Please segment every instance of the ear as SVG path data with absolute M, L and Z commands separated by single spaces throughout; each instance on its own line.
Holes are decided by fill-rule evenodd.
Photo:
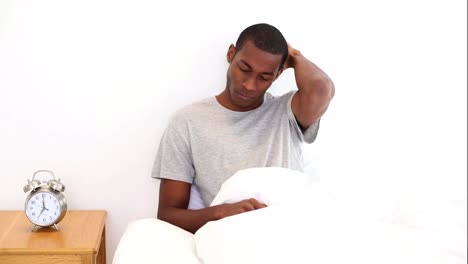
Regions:
M 228 63 L 231 63 L 235 55 L 237 50 L 236 49 L 234 45 L 232 44 L 231 44 L 228 49 L 227 56 L 226 56 Z

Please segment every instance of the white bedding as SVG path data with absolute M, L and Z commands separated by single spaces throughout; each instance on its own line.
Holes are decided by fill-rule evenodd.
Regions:
M 463 203 L 446 203 L 432 204 L 430 208 L 412 208 L 407 203 L 395 212 L 391 218 L 380 219 L 365 217 L 364 208 L 336 199 L 325 185 L 312 181 L 304 174 L 281 168 L 256 168 L 239 172 L 224 184 L 212 205 L 225 202 L 233 202 L 254 196 L 269 207 L 210 222 L 204 226 L 194 235 L 181 229 L 156 219 L 146 219 L 137 221 L 130 224 L 121 239 L 114 257 L 114 264 L 135 263 L 203 263 L 207 264 L 232 263 L 314 263 L 320 264 L 343 263 L 390 263 L 461 264 L 466 262 L 466 216 Z

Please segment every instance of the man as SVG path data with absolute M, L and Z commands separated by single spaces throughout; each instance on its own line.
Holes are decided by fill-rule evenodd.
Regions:
M 231 43 L 227 53 L 228 68 L 226 87 L 219 95 L 187 106 L 180 110 L 174 115 L 161 140 L 154 166 L 152 177 L 161 179 L 159 201 L 158 218 L 180 227 L 193 233 L 209 221 L 266 207 L 255 199 L 249 199 L 236 203 L 226 204 L 195 210 L 188 210 L 192 183 L 198 187 L 205 205 L 209 205 L 225 180 L 239 170 L 254 167 L 285 167 L 302 171 L 303 164 L 301 142 L 313 143 L 319 127 L 319 122 L 334 95 L 334 85 L 327 75 L 298 51 L 288 44 L 279 30 L 269 24 L 256 24 L 245 29 L 240 35 L 235 46 Z M 276 98 L 266 93 L 271 84 L 288 68 L 293 68 L 298 89 Z

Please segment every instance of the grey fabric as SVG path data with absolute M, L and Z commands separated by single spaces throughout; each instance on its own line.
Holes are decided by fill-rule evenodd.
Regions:
M 303 171 L 302 142 L 311 143 L 315 140 L 319 127 L 319 120 L 302 133 L 291 109 L 291 101 L 295 90 L 276 98 L 267 92 L 263 105 L 253 110 L 245 112 L 232 111 L 221 106 L 214 97 L 186 106 L 175 113 L 162 136 L 151 177 L 178 180 L 194 184 L 199 188 L 204 204 L 209 205 L 219 190 L 224 181 L 241 169 L 256 167 L 283 167 Z

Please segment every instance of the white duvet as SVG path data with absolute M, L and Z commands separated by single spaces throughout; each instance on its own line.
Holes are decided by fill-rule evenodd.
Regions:
M 252 197 L 268 205 L 267 208 L 249 212 L 207 223 L 193 235 L 179 228 L 156 219 L 145 219 L 131 223 L 122 237 L 114 257 L 114 264 L 133 263 L 202 263 L 209 264 L 232 263 L 312 263 L 317 264 L 342 263 L 379 264 L 392 263 L 459 264 L 466 263 L 466 216 L 463 203 L 442 203 L 430 205 L 432 209 L 404 207 L 390 218 L 371 218 L 365 212 L 366 208 L 336 199 L 325 185 L 310 181 L 308 175 L 282 168 L 254 168 L 238 172 L 225 183 L 211 205 L 229 202 L 233 202 Z

